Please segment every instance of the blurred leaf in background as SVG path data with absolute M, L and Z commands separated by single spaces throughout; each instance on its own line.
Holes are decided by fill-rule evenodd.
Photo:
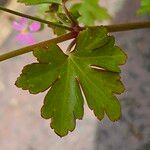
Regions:
M 141 7 L 138 12 L 141 14 L 146 14 L 150 13 L 150 0 L 141 0 Z
M 60 24 L 68 25 L 69 27 L 69 23 L 70 23 L 68 19 L 64 13 L 62 13 L 62 8 L 57 3 L 53 3 L 51 4 L 43 4 L 37 5 L 37 16 L 39 17 L 47 20 L 53 22 Z M 62 35 L 63 34 L 67 32 L 65 31 L 67 30 L 63 29 L 57 27 L 47 26 L 51 28 L 52 28 L 54 34 L 58 35 Z
M 81 3 L 77 3 L 70 8 L 72 9 L 70 9 L 72 13 L 75 17 L 78 17 L 79 22 L 83 23 L 85 25 L 92 25 L 96 22 L 94 21 L 102 21 L 108 19 L 110 19 L 111 18 L 106 8 L 101 7 L 99 4 L 99 0 L 82 0 Z

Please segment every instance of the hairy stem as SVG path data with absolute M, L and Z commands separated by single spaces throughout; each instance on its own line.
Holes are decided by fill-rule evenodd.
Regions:
M 0 5 L 0 10 L 13 14 L 19 16 L 27 18 L 33 20 L 46 24 L 50 26 L 52 26 L 62 28 L 68 30 L 73 30 L 71 28 L 63 25 L 52 22 L 42 19 L 32 16 L 28 15 L 15 11 L 5 8 L 1 6 Z
M 16 50 L 6 53 L 2 55 L 0 55 L 0 61 L 3 61 L 17 56 L 33 51 L 33 49 L 35 49 L 37 47 L 45 47 L 49 44 L 54 43 L 58 43 L 72 39 L 76 37 L 76 35 L 71 33 L 67 33 L 67 34 L 60 36 L 56 38 L 55 38 L 45 41 L 29 46 Z

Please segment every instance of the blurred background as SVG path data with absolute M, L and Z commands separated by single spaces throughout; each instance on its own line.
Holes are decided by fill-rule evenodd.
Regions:
M 58 137 L 49 126 L 49 120 L 42 119 L 40 115 L 40 109 L 43 103 L 44 93 L 36 95 L 31 95 L 26 91 L 17 88 L 14 84 L 16 79 L 19 75 L 24 65 L 31 63 L 35 59 L 32 55 L 32 53 L 25 54 L 0 63 L 0 150 L 150 150 L 150 29 L 143 29 L 137 30 L 123 32 L 113 33 L 116 38 L 117 45 L 124 49 L 128 56 L 128 62 L 122 67 L 122 80 L 126 88 L 126 92 L 119 96 L 122 107 L 122 119 L 114 123 L 110 122 L 106 117 L 101 122 L 97 120 L 91 111 L 90 111 L 85 104 L 85 110 L 84 117 L 82 121 L 77 120 L 77 125 L 74 131 L 63 138 Z M 137 11 L 140 6 L 140 0 L 101 0 L 101 4 L 106 7 L 112 16 L 113 20 L 104 22 L 106 24 L 113 24 L 146 20 L 150 19 L 149 15 L 141 16 L 137 15 Z M 16 41 L 16 32 L 12 27 L 12 20 L 17 19 L 11 15 L 0 11 L 0 54 L 2 54 L 16 49 L 23 46 Z M 26 7 L 22 4 L 18 4 L 16 1 L 7 0 L 0 0 L 0 4 L 11 9 L 32 14 L 36 11 L 31 7 Z M 52 38 L 52 33 L 47 27 L 42 32 L 38 32 L 33 35 L 36 37 L 37 42 Z

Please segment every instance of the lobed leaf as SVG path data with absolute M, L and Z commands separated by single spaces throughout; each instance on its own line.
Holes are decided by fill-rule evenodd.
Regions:
M 120 70 L 119 66 L 125 63 L 126 59 L 126 55 L 119 47 L 115 46 L 115 41 L 113 37 L 108 35 L 106 29 L 103 27 L 90 27 L 79 34 L 76 45 L 75 50 L 68 55 L 65 55 L 57 45 L 53 44 L 50 45 L 44 49 L 39 48 L 34 50 L 34 55 L 39 62 L 28 65 L 23 69 L 22 73 L 16 82 L 16 85 L 35 94 L 49 89 L 49 90 L 44 100 L 44 103 L 41 109 L 41 116 L 46 119 L 51 119 L 51 126 L 58 135 L 63 136 L 67 135 L 69 131 L 73 131 L 75 127 L 76 122 L 74 121 L 77 119 L 82 119 L 83 115 L 83 96 L 81 90 L 84 94 L 89 107 L 93 111 L 95 115 L 99 120 L 103 119 L 106 113 L 110 120 L 115 121 L 119 119 L 121 115 L 121 107 L 119 102 L 115 94 L 119 94 L 124 91 L 124 87 L 120 80 L 120 75 L 119 77 Z

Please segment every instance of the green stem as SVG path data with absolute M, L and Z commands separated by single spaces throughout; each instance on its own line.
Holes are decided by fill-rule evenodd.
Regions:
M 76 34 L 72 34 L 71 32 L 69 33 L 68 33 L 64 35 L 60 36 L 56 38 L 55 38 L 45 41 L 29 46 L 16 50 L 6 53 L 2 55 L 0 55 L 0 62 L 11 58 L 14 57 L 30 52 L 37 47 L 45 47 L 50 44 L 53 43 L 58 43 L 72 39 L 76 37 Z
M 145 21 L 143 22 L 126 23 L 124 24 L 108 25 L 104 26 L 107 28 L 108 32 L 117 32 L 124 31 L 133 30 L 137 29 L 150 28 L 150 21 Z
M 54 43 L 58 43 L 71 39 L 75 38 L 77 35 L 78 34 L 73 34 L 73 32 L 71 32 L 67 34 L 61 36 L 47 41 L 41 42 L 37 44 L 16 50 L 2 55 L 0 55 L 0 61 L 3 61 L 10 58 L 17 56 L 33 51 L 33 49 L 39 46 L 42 46 L 43 47 L 47 45 L 47 44 Z M 143 22 L 129 23 L 125 24 L 111 25 L 103 26 L 107 28 L 108 32 L 115 32 L 131 30 L 135 29 L 150 28 L 150 21 L 146 21 L 148 22 Z M 83 29 L 85 29 L 84 27 Z
M 42 19 L 32 16 L 28 15 L 18 12 L 5 8 L 1 6 L 0 5 L 0 10 L 13 14 L 19 16 L 27 18 L 33 20 L 46 24 L 49 24 L 47 25 L 61 28 L 68 30 L 73 30 L 71 28 L 63 25 L 52 22 Z

